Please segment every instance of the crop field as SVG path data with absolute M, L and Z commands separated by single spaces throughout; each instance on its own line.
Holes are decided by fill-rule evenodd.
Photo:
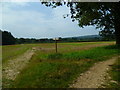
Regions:
M 119 50 L 115 44 L 115 42 L 84 42 L 78 43 L 58 43 L 58 51 L 56 54 L 55 49 L 55 44 L 53 43 L 32 44 L 30 44 L 12 45 L 4 46 L 2 48 L 2 54 L 3 74 L 3 79 L 2 84 L 3 82 L 3 88 L 68 88 L 78 76 L 86 71 L 96 63 L 98 62 L 107 60 L 113 57 L 118 56 Z M 27 64 L 23 64 L 22 63 L 20 67 L 19 64 L 22 62 Z M 10 73 L 11 68 L 14 72 Z M 27 59 L 29 59 L 28 62 L 24 62 L 27 61 Z M 13 74 L 17 72 L 19 74 Z M 7 69 L 9 71 L 6 73 Z M 13 79 L 12 77 L 16 76 Z M 115 74 L 118 72 L 114 72 Z M 107 87 L 111 87 L 113 86 L 109 86 Z M 10 75 L 11 78 L 9 78 Z M 15 63 L 10 63 L 13 62 Z M 18 59 L 18 63 L 17 61 Z

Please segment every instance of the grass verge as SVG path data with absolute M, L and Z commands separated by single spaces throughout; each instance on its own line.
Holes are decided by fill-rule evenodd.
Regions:
M 75 78 L 76 78 L 82 73 L 89 69 L 93 64 L 99 61 L 105 60 L 118 54 L 118 50 L 117 46 L 111 45 L 113 46 L 107 46 L 94 48 L 89 50 L 75 52 L 61 53 L 58 54 L 54 53 L 50 54 L 50 53 L 47 54 L 38 52 L 34 55 L 31 61 L 27 67 L 22 71 L 16 79 L 10 86 L 10 87 L 15 88 L 15 87 L 20 88 L 65 88 L 69 86 Z
M 119 56 L 115 64 L 111 66 L 113 68 L 108 72 L 110 77 L 112 78 L 110 79 L 108 79 L 108 80 L 104 86 L 107 88 L 119 88 L 120 90 L 120 58 Z

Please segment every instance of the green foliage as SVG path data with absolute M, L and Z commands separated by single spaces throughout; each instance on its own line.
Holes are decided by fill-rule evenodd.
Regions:
M 109 30 L 103 30 L 99 32 L 100 36 L 104 37 L 103 38 L 103 40 L 114 40 L 115 38 L 115 31 L 111 30 L 107 31 Z
M 15 44 L 16 40 L 10 32 L 5 31 L 1 31 L 0 29 L 0 32 L 2 32 L 2 45 L 10 45 Z
M 16 44 L 22 44 L 35 43 L 53 43 L 55 41 L 53 39 L 43 38 L 45 39 L 40 39 L 30 38 L 32 39 L 28 38 L 16 38 Z

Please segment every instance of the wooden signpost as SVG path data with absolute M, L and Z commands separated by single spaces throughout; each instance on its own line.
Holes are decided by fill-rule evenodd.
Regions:
M 57 42 L 59 39 L 60 38 L 55 38 L 52 40 L 55 40 L 55 48 L 56 54 L 58 52 L 57 50 L 58 46 L 57 48 Z

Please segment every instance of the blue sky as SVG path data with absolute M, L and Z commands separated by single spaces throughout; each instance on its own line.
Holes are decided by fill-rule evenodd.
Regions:
M 14 37 L 21 38 L 21 37 L 28 38 L 46 38 L 63 37 L 81 36 L 88 35 L 93 35 L 98 34 L 98 30 L 95 29 L 95 27 L 91 26 L 83 28 L 80 28 L 77 24 L 77 22 L 72 22 L 70 18 L 70 17 L 64 19 L 63 16 L 64 14 L 68 14 L 70 13 L 69 8 L 65 7 L 67 6 L 58 7 L 54 9 L 47 7 L 43 5 L 39 2 L 11 2 L 8 0 L 10 2 L 3 2 L 0 6 L 3 9 L 0 9 L 0 16 L 2 20 L 0 20 L 0 27 L 3 31 L 4 30 L 11 32 L 14 36 Z

